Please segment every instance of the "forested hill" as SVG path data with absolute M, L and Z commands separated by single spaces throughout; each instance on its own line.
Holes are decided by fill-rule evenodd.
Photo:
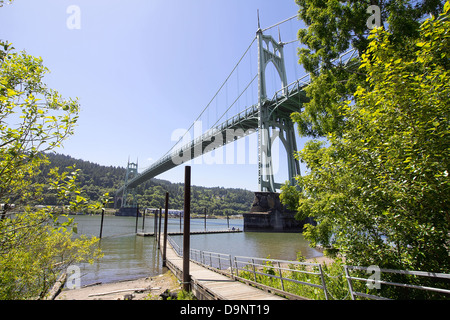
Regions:
M 109 192 L 112 196 L 118 188 L 124 183 L 126 169 L 121 167 L 105 166 L 60 154 L 47 154 L 51 164 L 42 169 L 42 174 L 46 175 L 52 167 L 66 168 L 74 165 L 82 171 L 78 180 L 85 196 L 96 202 L 104 193 Z M 254 197 L 254 193 L 250 191 L 242 189 L 234 189 L 219 187 L 207 188 L 205 187 L 193 186 L 191 190 L 191 211 L 194 213 L 203 213 L 206 207 L 208 214 L 221 215 L 232 214 L 242 214 L 249 211 Z M 152 179 L 138 187 L 137 192 L 137 198 L 140 207 L 147 208 L 155 208 L 164 207 L 165 193 L 169 191 L 170 197 L 170 208 L 175 209 L 182 209 L 184 198 L 184 188 L 182 183 L 172 183 L 166 180 Z M 53 197 L 47 196 L 44 201 L 46 205 L 55 205 L 57 200 Z

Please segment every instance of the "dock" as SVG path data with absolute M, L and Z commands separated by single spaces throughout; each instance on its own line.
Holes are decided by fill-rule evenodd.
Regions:
M 236 280 L 207 268 L 191 260 L 189 264 L 190 272 L 190 282 L 192 291 L 198 300 L 286 300 L 285 298 L 265 291 Z M 178 279 L 182 281 L 183 258 L 177 255 L 177 254 L 169 242 L 167 244 L 166 263 L 167 267 L 174 273 Z
M 190 234 L 191 235 L 212 234 L 231 233 L 238 233 L 243 232 L 243 230 L 237 229 L 233 230 L 221 230 L 201 231 L 191 231 Z M 151 237 L 155 236 L 154 232 L 147 233 L 143 232 L 137 232 L 136 235 L 138 236 L 147 237 Z M 183 232 L 168 232 L 169 237 L 170 236 L 183 235 Z

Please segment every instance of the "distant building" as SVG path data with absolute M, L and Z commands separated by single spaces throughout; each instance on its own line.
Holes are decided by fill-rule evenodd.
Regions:
M 169 209 L 168 211 L 168 215 L 174 217 L 180 217 L 180 215 L 183 216 L 184 211 L 182 210 Z M 150 213 L 152 214 L 159 213 L 159 208 L 146 208 L 145 211 L 146 214 Z M 165 213 L 165 209 L 163 207 L 162 211 L 163 215 Z

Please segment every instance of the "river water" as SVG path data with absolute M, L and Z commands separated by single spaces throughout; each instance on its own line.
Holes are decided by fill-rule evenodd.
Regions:
M 135 235 L 136 218 L 130 217 L 105 216 L 104 221 L 102 238 L 99 244 L 105 256 L 92 264 L 84 264 L 80 265 L 82 275 L 81 280 L 81 286 L 98 282 L 107 283 L 122 280 L 126 280 L 158 275 L 165 271 L 162 267 L 162 257 L 159 251 L 154 237 L 141 237 Z M 307 242 L 301 234 L 295 233 L 272 233 L 240 232 L 242 233 L 190 235 L 191 248 L 239 256 L 280 259 L 287 260 L 296 260 L 298 251 L 305 257 L 309 258 L 321 256 L 320 252 L 309 247 Z M 78 234 L 84 234 L 90 236 L 99 236 L 101 216 L 74 216 L 78 229 Z M 206 229 L 210 231 L 215 230 L 223 230 L 229 227 L 243 230 L 243 219 L 230 219 L 228 224 L 227 219 L 208 219 L 206 223 Z M 143 218 L 138 219 L 138 232 L 154 232 L 154 217 L 145 217 L 145 229 L 142 229 Z M 191 231 L 203 231 L 205 228 L 203 219 L 191 219 Z M 180 232 L 180 218 L 169 219 L 168 232 Z M 182 243 L 182 236 L 171 236 L 181 247 Z

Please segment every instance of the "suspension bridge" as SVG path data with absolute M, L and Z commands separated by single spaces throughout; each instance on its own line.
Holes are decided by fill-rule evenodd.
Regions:
M 293 121 L 290 116 L 294 112 L 301 112 L 303 103 L 308 102 L 304 88 L 310 84 L 311 74 L 306 74 L 289 83 L 286 67 L 285 48 L 291 44 L 294 53 L 299 40 L 282 41 L 280 26 L 293 21 L 297 16 L 291 17 L 264 29 L 261 28 L 258 13 L 258 28 L 255 36 L 231 72 L 210 101 L 196 119 L 170 150 L 157 161 L 140 173 L 138 173 L 137 163 L 128 163 L 124 185 L 115 192 L 115 207 L 136 207 L 135 197 L 128 198 L 127 195 L 135 195 L 136 187 L 152 178 L 185 163 L 244 137 L 257 133 L 258 177 L 258 187 L 261 192 L 275 192 L 280 189 L 281 183 L 275 181 L 273 168 L 274 164 L 273 146 L 277 137 L 281 142 L 287 154 L 287 180 L 293 183 L 296 176 L 300 174 L 300 163 L 294 156 L 297 146 Z M 281 81 L 281 87 L 269 97 L 268 90 L 267 68 L 270 64 Z M 358 58 L 357 51 L 352 49 L 335 60 L 336 64 L 347 67 Z M 246 82 L 242 81 L 243 75 L 239 73 L 240 67 L 245 61 L 251 64 L 257 58 L 257 73 L 246 77 Z M 230 99 L 228 93 L 233 85 L 231 80 L 235 78 L 236 92 L 234 97 Z M 257 88 L 257 97 L 256 101 L 247 102 L 250 94 L 254 100 L 255 85 Z M 204 131 L 198 124 L 208 123 L 208 129 Z M 274 30 L 279 32 L 274 36 L 272 35 Z

